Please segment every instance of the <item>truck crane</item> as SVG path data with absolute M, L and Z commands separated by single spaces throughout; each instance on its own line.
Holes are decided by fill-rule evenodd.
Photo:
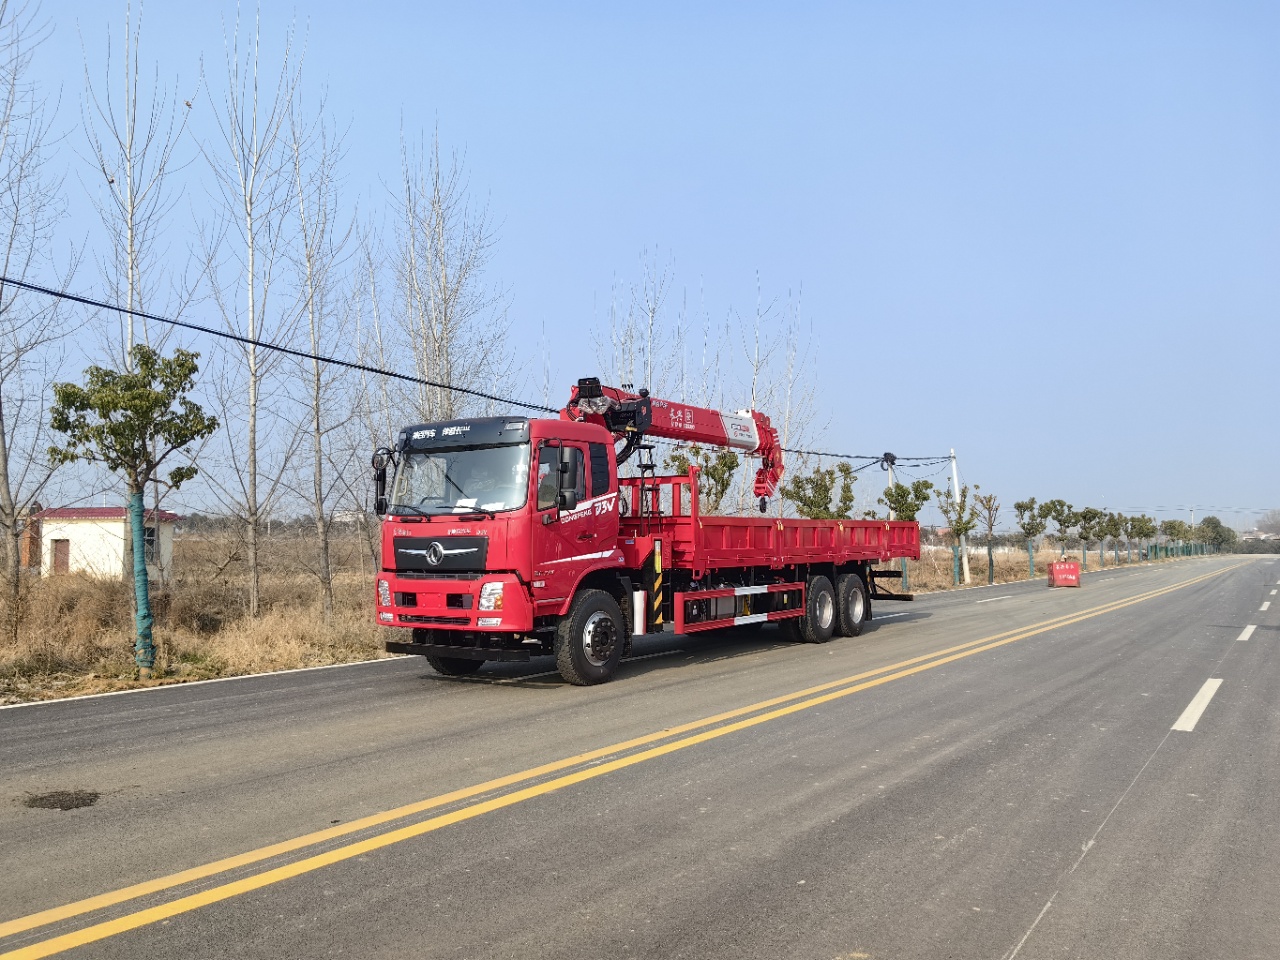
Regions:
M 781 446 L 768 417 L 754 410 L 727 414 L 601 384 L 587 377 L 576 384 L 559 418 L 487 417 L 408 426 L 373 459 L 376 511 L 382 518 L 382 560 L 376 579 L 376 621 L 411 633 L 385 642 L 388 652 L 422 655 L 436 672 L 449 676 L 474 675 L 486 661 L 522 661 L 552 655 L 564 680 L 582 686 L 611 680 L 635 637 L 664 630 L 684 634 L 773 622 L 796 642 L 824 643 L 836 636 L 857 636 L 872 615 L 871 599 L 911 599 L 876 585 L 901 573 L 875 568 L 889 559 L 920 556 L 917 523 L 874 520 L 812 520 L 702 515 L 696 465 L 683 475 L 658 475 L 649 439 L 666 439 L 738 449 L 760 459 L 753 488 L 763 511 L 784 473 Z M 618 468 L 639 453 L 634 474 L 622 477 Z

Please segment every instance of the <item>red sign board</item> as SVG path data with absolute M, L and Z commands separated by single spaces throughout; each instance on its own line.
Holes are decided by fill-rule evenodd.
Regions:
M 1051 563 L 1049 567 L 1048 579 L 1050 587 L 1080 587 L 1080 565 L 1073 561 L 1060 561 Z

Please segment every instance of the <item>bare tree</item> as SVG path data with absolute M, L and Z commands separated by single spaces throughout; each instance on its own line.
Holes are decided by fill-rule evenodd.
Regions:
M 607 343 L 597 337 L 596 352 L 603 366 L 611 369 L 616 386 L 647 387 L 653 394 L 690 402 L 685 393 L 684 378 L 674 374 L 683 368 L 683 318 L 673 326 L 669 321 L 666 305 L 671 293 L 674 265 L 670 261 L 660 262 L 656 247 L 653 253 L 646 249 L 640 255 L 640 282 L 629 284 L 624 293 L 616 279 L 611 283 Z
M 218 144 L 204 149 L 216 177 L 224 213 L 223 225 L 206 238 L 206 258 L 215 264 L 220 247 L 231 248 L 223 267 L 237 278 L 236 284 L 211 283 L 213 297 L 229 330 L 250 340 L 230 348 L 231 361 L 219 383 L 217 400 L 232 478 L 213 482 L 242 520 L 249 577 L 248 613 L 257 617 L 260 606 L 260 537 L 262 525 L 278 499 L 294 443 L 281 402 L 264 409 L 263 399 L 281 400 L 281 354 L 260 348 L 255 341 L 286 343 L 293 337 L 300 312 L 297 290 L 277 290 L 293 219 L 293 170 L 287 142 L 290 111 L 301 69 L 294 59 L 292 31 L 288 36 L 273 90 L 266 87 L 261 61 L 260 18 L 255 17 L 252 34 L 242 52 L 239 21 L 226 50 L 227 86 L 217 114 Z M 238 285 L 245 298 L 237 304 L 226 292 Z M 268 450 L 263 437 L 275 440 Z M 221 243 L 229 233 L 235 243 Z
M 442 160 L 438 131 L 428 147 L 413 149 L 401 138 L 402 179 L 393 271 L 398 303 L 394 316 L 401 338 L 400 345 L 414 360 L 417 376 L 436 385 L 420 384 L 415 391 L 416 413 L 422 421 L 450 420 L 477 410 L 475 402 L 449 387 L 480 389 L 509 383 L 515 367 L 508 344 L 505 291 L 485 285 L 485 273 L 497 236 L 488 209 L 471 205 L 462 164 L 457 154 Z
M 337 166 L 342 156 L 342 142 L 322 119 L 306 120 L 298 93 L 290 103 L 289 140 L 298 226 L 298 267 L 301 277 L 305 320 L 312 356 L 307 369 L 307 410 L 310 439 L 310 502 L 314 515 L 318 545 L 315 572 L 320 582 L 323 613 L 326 623 L 333 615 L 332 569 L 330 555 L 330 531 L 335 481 L 341 482 L 342 473 L 329 470 L 334 451 L 331 435 L 347 416 L 345 403 L 334 403 L 345 379 L 340 371 L 326 370 L 318 357 L 322 348 L 339 337 L 335 273 L 351 231 L 338 226 Z M 317 115 L 323 117 L 323 102 Z
M 119 60 L 119 91 L 113 85 L 112 46 L 108 32 L 106 76 L 100 92 L 91 79 L 86 58 L 83 128 L 89 142 L 90 160 L 100 177 L 104 192 L 94 195 L 94 202 L 110 241 L 111 257 L 101 265 L 108 286 L 115 293 L 115 301 L 138 313 L 150 309 L 156 274 L 149 267 L 161 251 L 155 248 L 165 219 L 171 212 L 177 197 L 168 189 L 168 176 L 174 168 L 174 151 L 185 130 L 196 93 L 180 105 L 159 82 L 158 70 L 148 93 L 142 92 L 141 45 L 142 3 L 135 20 L 131 3 L 126 2 L 123 56 Z M 131 312 L 121 314 L 120 340 L 113 352 L 124 370 L 132 370 L 131 349 L 139 339 L 134 330 L 135 318 Z M 165 330 L 154 345 L 144 323 L 141 340 L 159 348 Z M 166 313 L 175 313 L 170 304 L 165 306 Z
M 34 7 L 0 0 L 0 528 L 4 542 L 5 633 L 15 640 L 21 619 L 22 577 L 21 539 L 27 519 L 48 486 L 54 469 L 48 457 L 47 411 L 49 385 L 59 371 L 64 323 L 57 302 L 39 298 L 9 284 L 6 278 L 25 279 L 41 268 L 52 268 L 53 227 L 62 213 L 60 180 L 50 172 L 47 152 L 53 138 L 44 98 L 30 79 L 32 55 L 45 36 Z M 75 258 L 64 270 L 63 284 L 69 281 Z
M 983 529 L 987 547 L 988 571 L 988 584 L 994 583 L 994 541 L 995 531 L 1001 510 L 1001 505 L 996 494 L 979 494 L 975 493 L 974 500 L 977 517 L 979 522 Z M 978 489 L 975 484 L 974 490 Z
M 1273 509 L 1260 516 L 1256 523 L 1256 528 L 1261 532 L 1273 535 L 1280 535 L 1280 510 Z
M 347 310 L 354 333 L 354 341 L 362 365 L 388 369 L 393 331 L 389 331 L 383 307 L 383 252 L 373 229 L 367 226 L 356 231 L 357 259 Z M 367 464 L 372 449 L 391 442 L 400 426 L 401 407 L 396 404 L 401 393 L 389 378 L 373 376 L 362 370 L 358 375 L 352 415 L 342 429 L 344 444 L 353 465 Z M 343 499 L 349 507 L 358 513 L 363 542 L 374 568 L 378 566 L 380 546 L 380 527 L 374 520 L 368 499 L 369 473 L 362 471 L 358 474 L 348 474 Z

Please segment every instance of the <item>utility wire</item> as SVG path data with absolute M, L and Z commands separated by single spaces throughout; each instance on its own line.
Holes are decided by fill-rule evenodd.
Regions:
M 148 313 L 1 275 L 0 285 L 10 285 L 33 292 L 95 308 L 162 323 L 247 345 L 257 346 L 302 359 L 316 360 L 344 368 L 456 392 L 483 399 L 546 413 L 559 414 L 559 409 L 413 376 L 353 362 L 325 356 L 176 319 Z M 854 470 L 858 472 L 877 463 L 884 464 L 888 458 L 881 456 L 850 455 L 782 447 L 783 452 L 837 459 L 869 461 Z M 950 457 L 897 457 L 895 462 L 912 464 L 923 467 L 949 461 Z
M 18 280 L 0 276 L 0 285 L 7 284 L 34 292 L 96 308 L 167 324 L 248 345 L 253 345 L 303 359 L 316 360 L 349 369 L 456 392 L 483 399 L 548 413 L 559 413 L 557 409 L 400 373 L 336 358 L 323 356 L 265 341 L 120 306 Z

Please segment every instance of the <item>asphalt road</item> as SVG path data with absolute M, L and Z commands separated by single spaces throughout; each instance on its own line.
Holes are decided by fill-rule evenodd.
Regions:
M 486 670 L 478 678 L 447 679 L 408 659 L 0 710 L 0 957 L 720 958 L 1273 958 L 1280 955 L 1280 623 L 1280 561 L 1223 557 L 1089 573 L 1081 590 L 1048 590 L 1040 583 L 975 589 L 878 607 L 864 636 L 816 646 L 784 644 L 773 630 L 708 638 L 646 637 L 613 683 L 589 689 L 562 684 L 547 660 Z M 98 793 L 93 805 L 67 811 L 25 805 L 58 790 Z

